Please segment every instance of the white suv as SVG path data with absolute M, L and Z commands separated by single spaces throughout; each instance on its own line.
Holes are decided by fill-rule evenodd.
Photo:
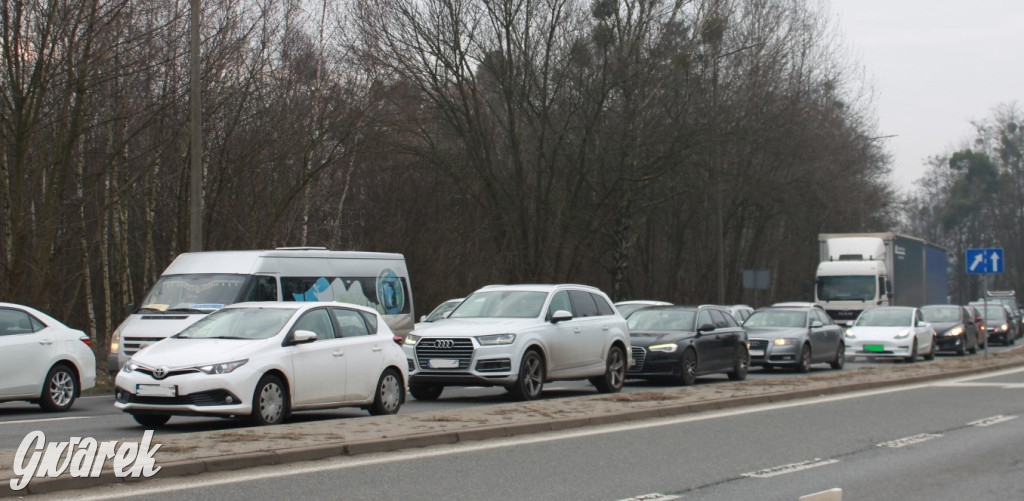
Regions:
M 618 392 L 622 387 L 629 361 L 630 341 L 627 324 L 602 291 L 589 286 L 565 284 L 561 285 L 505 285 L 484 287 L 466 298 L 447 318 L 418 327 L 407 337 L 403 348 L 408 359 L 410 394 L 419 400 L 433 400 L 439 397 L 445 386 L 505 386 L 515 399 L 528 400 L 539 398 L 545 381 L 587 379 L 602 393 Z

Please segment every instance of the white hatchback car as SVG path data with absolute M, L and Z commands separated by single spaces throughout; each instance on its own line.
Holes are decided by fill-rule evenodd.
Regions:
M 853 361 L 855 357 L 884 358 L 895 358 L 902 359 L 909 363 L 915 362 L 918 356 L 922 355 L 925 360 L 934 360 L 936 343 L 936 333 L 930 324 L 923 320 L 920 309 L 912 307 L 889 306 L 870 308 L 862 311 L 852 326 L 845 332 L 846 360 Z
M 374 415 L 397 413 L 404 400 L 407 377 L 406 361 L 400 346 L 401 338 L 394 335 L 380 315 L 373 309 L 345 303 L 308 302 L 231 304 L 197 322 L 176 335 L 158 342 L 136 353 L 116 377 L 115 407 L 131 414 L 142 426 L 161 426 L 173 415 L 204 415 L 226 417 L 246 417 L 252 425 L 279 424 L 293 411 L 354 406 L 364 408 Z
M 96 378 L 95 357 L 91 349 L 92 341 L 83 331 L 72 329 L 48 315 L 30 307 L 8 303 L 0 303 L 0 402 L 22 400 L 38 403 L 45 411 L 67 411 L 82 391 L 94 387 Z
M 409 384 L 411 396 L 423 400 L 433 400 L 439 397 L 445 386 L 505 386 L 515 399 L 528 400 L 539 398 L 545 381 L 587 379 L 601 392 L 618 392 L 622 387 L 629 361 L 630 341 L 627 323 L 603 292 L 593 287 L 564 284 L 560 285 L 505 285 L 484 287 L 466 298 L 447 318 L 418 327 L 406 338 L 404 348 L 410 368 Z

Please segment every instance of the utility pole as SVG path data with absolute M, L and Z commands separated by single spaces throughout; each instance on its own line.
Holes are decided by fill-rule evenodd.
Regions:
M 190 220 L 190 251 L 196 252 L 204 250 L 202 219 L 202 210 L 203 202 L 202 191 L 203 185 L 202 146 L 200 54 L 200 0 L 190 0 L 190 55 L 189 59 L 190 75 L 190 181 L 189 198 Z

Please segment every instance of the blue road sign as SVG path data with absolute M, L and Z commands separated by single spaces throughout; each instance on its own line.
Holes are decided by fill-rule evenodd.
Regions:
M 966 254 L 966 265 L 968 274 L 1000 274 L 1004 272 L 1005 266 L 1003 248 L 992 248 L 990 249 L 967 249 Z

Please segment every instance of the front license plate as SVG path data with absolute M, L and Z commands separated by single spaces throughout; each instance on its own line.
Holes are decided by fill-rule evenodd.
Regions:
M 881 352 L 885 351 L 885 347 L 882 345 L 865 345 L 864 347 L 865 351 L 874 352 Z
M 763 350 L 750 350 L 750 356 L 759 357 L 760 357 L 765 355 L 765 351 Z
M 428 364 L 430 368 L 435 369 L 454 369 L 459 367 L 459 361 L 455 359 L 430 359 Z
M 176 386 L 172 385 L 148 384 L 136 384 L 136 395 L 141 396 L 164 397 L 176 397 L 177 393 Z

